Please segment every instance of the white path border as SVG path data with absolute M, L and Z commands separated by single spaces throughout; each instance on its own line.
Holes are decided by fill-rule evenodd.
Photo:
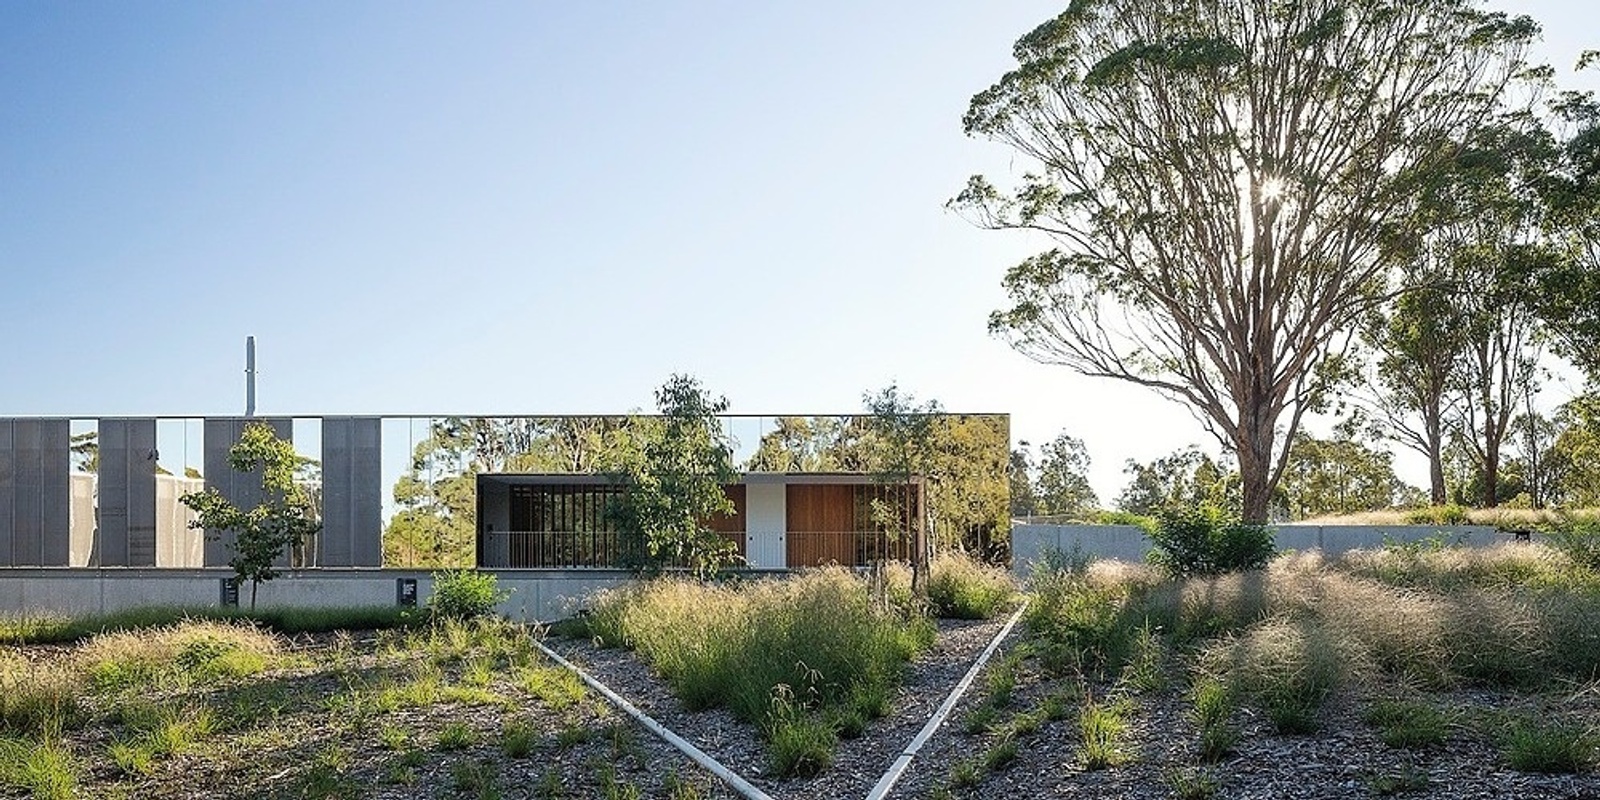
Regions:
M 659 738 L 681 751 L 703 768 L 715 775 L 748 800 L 774 800 L 770 796 L 689 742 L 665 727 L 597 680 L 537 640 L 533 643 L 547 656 L 562 666 L 575 672 L 581 680 L 632 717 Z
M 950 714 L 969 688 L 979 672 L 1017 623 L 1029 604 L 1025 599 L 1021 606 L 986 648 L 930 719 L 868 794 L 865 800 L 882 800 L 895 785 L 916 755 Z
M 662 725 L 593 677 L 536 639 L 532 642 L 539 650 L 558 664 L 572 671 L 585 683 L 633 718 L 659 738 L 676 748 L 749 800 L 774 800 L 770 796 L 689 742 Z M 1028 606 L 1028 600 L 1022 604 L 980 655 L 933 715 L 868 794 L 865 800 L 882 800 L 900 779 L 916 755 L 946 719 L 970 687 L 979 672 L 1013 629 Z

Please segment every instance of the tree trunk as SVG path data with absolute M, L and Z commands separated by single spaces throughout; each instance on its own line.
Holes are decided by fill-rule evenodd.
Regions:
M 1272 451 L 1274 440 L 1272 425 L 1258 421 L 1256 425 L 1241 425 L 1237 435 L 1235 449 L 1239 462 L 1242 496 L 1242 520 L 1248 523 L 1264 524 L 1269 521 L 1270 504 L 1272 491 L 1273 464 Z M 1264 425 L 1265 433 L 1260 430 Z
M 1436 506 L 1441 506 L 1446 504 L 1448 500 L 1442 458 L 1436 446 L 1430 456 L 1430 502 Z
M 1426 453 L 1429 464 L 1430 492 L 1430 502 L 1436 506 L 1445 505 L 1448 500 L 1443 463 L 1443 410 L 1440 406 L 1440 398 L 1443 393 L 1443 386 L 1439 384 L 1437 392 L 1433 390 L 1424 404 L 1424 430 Z
M 1498 488 L 1499 444 L 1498 437 L 1491 436 L 1487 444 L 1483 468 L 1484 492 L 1484 506 L 1490 508 L 1499 506 Z

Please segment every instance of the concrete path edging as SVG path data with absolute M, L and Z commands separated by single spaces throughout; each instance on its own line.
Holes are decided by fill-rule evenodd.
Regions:
M 748 800 L 774 800 L 770 796 L 689 742 L 659 723 L 634 705 L 536 639 L 532 642 L 542 652 L 558 664 L 576 673 L 582 681 L 637 721 L 653 734 L 682 752 L 698 765 L 710 772 Z
M 970 687 L 979 672 L 1010 633 L 1028 606 L 1026 598 L 1011 618 L 980 655 L 942 704 L 868 794 L 865 800 L 882 800 L 895 785 L 920 750 L 947 718 Z

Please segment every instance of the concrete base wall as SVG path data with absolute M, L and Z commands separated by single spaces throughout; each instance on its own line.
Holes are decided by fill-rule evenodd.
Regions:
M 0 573 L 0 615 L 74 615 L 101 614 L 146 606 L 218 607 L 221 599 L 221 581 L 234 575 L 228 569 L 7 569 Z M 432 593 L 431 573 L 424 571 L 390 570 L 306 570 L 284 575 L 259 586 L 256 607 L 336 607 L 396 605 L 398 578 L 416 578 L 419 604 L 425 604 Z M 547 622 L 566 617 L 583 606 L 593 592 L 627 583 L 635 577 L 632 572 L 617 570 L 586 570 L 496 571 L 500 587 L 512 592 L 498 610 L 514 620 Z M 249 606 L 249 583 L 240 586 L 239 597 L 241 608 Z
M 1274 528 L 1277 550 L 1319 550 L 1329 556 L 1336 556 L 1352 550 L 1381 548 L 1386 541 L 1415 542 L 1442 535 L 1448 543 L 1480 547 L 1513 539 L 1513 535 L 1500 533 L 1492 526 L 1438 526 L 1416 525 L 1372 526 L 1326 526 L 1285 525 Z M 1143 561 L 1152 547 L 1143 530 L 1135 526 L 1054 525 L 1015 525 L 1012 529 L 1013 572 L 1026 575 L 1051 551 L 1066 554 L 1075 551 L 1087 556 L 1128 561 Z

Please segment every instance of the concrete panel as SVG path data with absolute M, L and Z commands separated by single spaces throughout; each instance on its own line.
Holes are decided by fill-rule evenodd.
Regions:
M 1326 556 L 1335 556 L 1357 549 L 1367 550 L 1381 548 L 1387 542 L 1413 543 L 1439 537 L 1447 544 L 1483 547 L 1495 543 L 1500 538 L 1494 526 L 1452 526 L 1397 525 L 1393 526 L 1321 526 L 1318 546 Z
M 112 569 L 19 569 L 0 580 L 0 614 L 89 614 L 155 606 L 185 608 L 216 607 L 219 581 L 232 576 L 226 569 Z M 425 604 L 432 595 L 432 580 L 429 572 L 401 570 L 327 570 L 288 574 L 259 586 L 258 608 L 387 606 L 395 604 L 395 579 L 402 577 L 417 578 L 419 603 Z M 547 622 L 566 617 L 586 606 L 595 592 L 624 585 L 636 577 L 622 570 L 521 570 L 497 573 L 501 587 L 511 590 L 511 596 L 496 609 L 514 620 Z M 248 603 L 249 584 L 241 587 L 241 602 Z
M 1319 551 L 1332 558 L 1352 550 L 1382 548 L 1387 541 L 1414 542 L 1442 535 L 1448 544 L 1484 547 L 1505 539 L 1491 526 L 1328 526 L 1285 525 L 1274 527 L 1275 546 L 1278 550 Z M 1081 553 L 1098 558 L 1142 562 L 1152 545 L 1142 530 L 1134 526 L 1044 525 L 1015 525 L 1012 530 L 1013 572 L 1024 575 L 1031 571 L 1031 565 L 1053 550 L 1068 554 L 1076 547 Z
M 70 422 L 63 419 L 12 418 L 0 420 L 0 565 L 23 566 L 67 566 L 71 558 Z
M 262 502 L 259 472 L 240 473 L 233 470 L 229 462 L 229 451 L 240 439 L 247 423 L 261 422 L 270 424 L 280 440 L 292 441 L 292 420 L 288 418 L 206 418 L 203 423 L 204 453 L 204 471 L 206 486 L 217 490 L 234 505 L 242 509 L 253 508 Z M 232 543 L 235 535 L 231 532 L 207 530 L 203 562 L 205 566 L 225 566 L 232 557 Z M 282 561 L 287 565 L 287 553 Z
M 351 565 L 353 528 L 352 481 L 351 420 L 347 418 L 330 418 L 324 417 L 321 426 L 322 512 L 322 526 L 315 549 L 315 565 L 325 567 Z
M 96 558 L 92 561 L 95 566 L 107 565 L 128 566 L 128 500 L 129 488 L 128 451 L 128 426 L 123 419 L 101 419 L 98 424 L 99 467 L 98 472 L 98 502 L 99 514 L 96 532 L 98 543 Z
M 14 463 L 15 467 L 12 502 L 12 564 L 19 566 L 42 566 L 39 556 L 43 535 L 43 469 L 41 454 L 41 430 L 37 419 L 17 419 L 12 422 Z
M 0 419 L 0 566 L 13 566 L 17 564 L 15 556 L 14 535 L 16 480 L 15 419 Z
M 125 421 L 128 445 L 127 457 L 124 467 L 126 471 L 127 545 L 127 565 L 139 567 L 155 566 L 157 562 L 156 499 L 156 474 L 157 454 L 156 424 L 154 419 L 130 419 Z
M 41 498 L 41 543 L 39 561 L 40 565 L 65 567 L 70 565 L 71 497 L 70 475 L 71 471 L 70 434 L 70 421 L 66 419 L 40 420 Z
M 98 566 L 156 566 L 156 425 L 154 419 L 106 418 L 99 421 L 99 483 Z

